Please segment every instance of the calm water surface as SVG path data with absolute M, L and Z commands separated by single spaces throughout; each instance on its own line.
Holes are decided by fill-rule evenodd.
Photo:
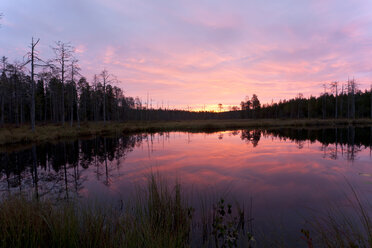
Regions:
M 41 197 L 69 198 L 78 196 L 82 199 L 88 199 L 105 202 L 113 202 L 129 197 L 137 185 L 142 185 L 151 171 L 158 172 L 170 181 L 180 181 L 192 204 L 197 205 L 201 198 L 214 201 L 222 196 L 248 206 L 252 204 L 253 230 L 277 233 L 277 229 L 300 236 L 299 231 L 304 224 L 304 220 L 319 210 L 323 210 L 334 204 L 340 205 L 347 204 L 346 196 L 350 193 L 346 181 L 350 182 L 366 199 L 371 198 L 372 187 L 371 128 L 350 128 L 332 129 L 290 129 L 266 131 L 253 130 L 228 131 L 209 134 L 205 133 L 183 133 L 179 132 L 148 134 L 110 138 L 97 137 L 92 139 L 41 145 L 13 151 L 3 149 L 0 153 L 0 189 L 5 194 L 10 192 L 31 191 Z

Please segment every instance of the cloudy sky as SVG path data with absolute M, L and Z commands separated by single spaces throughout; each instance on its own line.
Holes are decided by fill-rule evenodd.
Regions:
M 262 103 L 293 97 L 298 93 L 318 95 L 322 90 L 322 84 L 333 81 L 345 82 L 348 77 L 354 77 L 359 84 L 359 88 L 364 89 L 372 82 L 372 1 L 350 0 L 279 0 L 232 0 L 228 1 L 212 0 L 69 0 L 0 0 L 0 11 L 3 15 L 0 30 L 0 56 L 7 56 L 12 61 L 16 59 L 21 60 L 33 36 L 41 39 L 38 48 L 40 56 L 47 59 L 53 55 L 50 47 L 56 41 L 71 42 L 74 46 L 84 74 L 89 80 L 105 68 L 117 76 L 127 96 L 140 96 L 145 102 L 148 92 L 154 105 L 163 103 L 182 108 L 189 106 L 198 110 L 205 104 L 210 110 L 220 103 L 224 105 L 236 105 L 248 95 L 257 94 Z

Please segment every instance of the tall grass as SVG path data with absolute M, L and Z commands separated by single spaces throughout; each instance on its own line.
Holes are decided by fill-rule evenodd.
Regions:
M 148 178 L 147 186 L 138 189 L 134 195 L 127 201 L 119 206 L 113 206 L 82 204 L 77 201 L 65 201 L 53 202 L 46 199 L 40 200 L 24 195 L 14 195 L 3 198 L 0 202 L 0 247 L 145 247 L 165 248 L 170 247 L 191 247 L 193 243 L 197 247 L 237 247 L 241 243 L 240 236 L 244 237 L 244 210 L 233 212 L 232 206 L 226 205 L 222 199 L 208 212 L 210 221 L 202 222 L 193 219 L 194 209 L 190 207 L 178 183 L 172 186 L 158 176 L 152 175 Z M 192 237 L 195 235 L 205 235 L 205 242 L 191 242 L 202 239 Z M 209 233 L 197 233 L 201 223 Z
M 250 223 L 252 215 L 247 216 L 243 208 L 239 208 L 239 203 L 234 207 L 221 199 L 212 206 L 208 204 L 203 204 L 204 208 L 201 213 L 196 214 L 194 209 L 190 207 L 179 184 L 172 185 L 152 174 L 148 179 L 147 186 L 138 189 L 134 195 L 127 201 L 119 206 L 113 206 L 82 204 L 75 201 L 65 201 L 53 202 L 46 199 L 40 200 L 24 195 L 7 196 L 0 201 L 0 247 L 142 247 L 146 248 L 189 247 L 209 247 L 213 248 L 230 247 L 256 247 L 251 231 L 244 227 Z M 312 247 L 372 247 L 372 223 L 368 205 L 362 201 L 358 193 L 350 186 L 352 195 L 348 199 L 349 212 L 339 206 L 329 209 L 322 215 L 317 214 L 310 221 L 310 230 L 302 229 L 303 246 Z M 297 236 L 301 235 L 300 231 L 293 235 Z M 265 244 L 264 240 L 260 240 L 260 244 Z M 270 243 L 275 244 L 271 239 Z
M 308 230 L 301 230 L 304 235 L 304 238 L 308 244 L 308 247 L 315 247 L 344 248 L 348 247 L 352 248 L 361 247 L 372 247 L 372 231 L 371 206 L 364 198 L 362 199 L 359 194 L 352 185 L 348 182 L 351 194 L 351 196 L 344 195 L 347 203 L 345 207 L 339 205 L 328 208 L 322 215 L 316 214 L 318 215 L 309 221 L 310 227 L 313 231 L 313 237 Z
M 181 187 L 177 184 L 172 190 L 166 185 L 158 183 L 153 175 L 149 180 L 147 188 L 143 194 L 137 194 L 137 198 L 119 208 L 111 207 L 99 207 L 85 206 L 72 202 L 65 202 L 53 203 L 47 200 L 37 200 L 20 195 L 7 197 L 0 202 L 0 247 L 7 247 L 160 247 L 188 247 L 191 222 L 191 209 L 185 206 L 185 202 L 181 195 Z
M 137 202 L 135 206 L 128 204 L 125 210 L 125 221 L 124 226 L 126 227 L 125 231 L 125 247 L 188 247 L 189 243 L 192 214 L 192 208 L 187 206 L 186 200 L 182 196 L 180 184 L 176 184 L 172 189 L 164 180 L 159 179 L 152 174 L 148 180 L 148 184 L 145 191 L 137 193 Z

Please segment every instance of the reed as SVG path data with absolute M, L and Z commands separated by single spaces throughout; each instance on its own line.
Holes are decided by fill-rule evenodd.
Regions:
M 210 209 L 203 214 L 208 216 L 206 222 L 194 217 L 195 208 L 190 207 L 179 183 L 170 184 L 158 175 L 151 174 L 148 178 L 146 187 L 139 187 L 132 197 L 118 206 L 100 204 L 96 205 L 88 203 L 83 204 L 73 200 L 53 202 L 47 199 L 38 199 L 25 195 L 8 195 L 0 200 L 0 247 L 142 247 L 146 248 L 189 247 L 240 247 L 242 243 L 247 248 L 254 241 L 253 236 L 244 230 L 245 221 L 244 210 L 232 207 L 221 199 L 218 203 L 209 205 Z M 201 224 L 207 232 L 199 232 Z
M 372 247 L 372 230 L 371 207 L 367 201 L 362 197 L 348 181 L 347 183 L 350 190 L 350 195 L 345 194 L 346 204 L 345 206 L 335 205 L 328 208 L 322 214 L 316 213 L 318 214 L 308 221 L 311 231 L 302 229 L 303 237 L 309 248 L 314 247 L 327 247 L 331 248 L 356 247 Z
M 181 194 L 181 187 L 177 184 L 171 189 L 166 185 L 158 182 L 154 176 L 149 178 L 147 189 L 138 190 L 135 199 L 120 207 L 96 207 L 88 205 L 84 206 L 73 201 L 53 203 L 49 200 L 38 200 L 23 195 L 9 196 L 0 201 L 0 247 L 160 247 L 188 247 L 191 218 L 191 212 Z

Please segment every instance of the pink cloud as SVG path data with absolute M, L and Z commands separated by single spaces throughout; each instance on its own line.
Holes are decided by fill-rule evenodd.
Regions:
M 94 0 L 88 5 L 83 2 L 77 4 L 71 0 L 66 0 L 64 4 L 52 2 L 40 4 L 41 8 L 34 8 L 38 5 L 22 0 L 22 4 L 28 11 L 21 10 L 11 1 L 1 1 L 0 7 L 4 12 L 7 21 L 0 30 L 0 55 L 15 57 L 23 56 L 31 36 L 41 37 L 40 53 L 45 57 L 51 57 L 50 45 L 56 40 L 71 41 L 75 47 L 84 74 L 90 79 L 104 68 L 118 76 L 126 95 L 146 97 L 147 93 L 158 102 L 164 101 L 181 108 L 190 107 L 199 108 L 205 104 L 210 110 L 220 102 L 226 106 L 238 104 L 247 95 L 258 94 L 262 103 L 293 97 L 301 91 L 306 96 L 319 94 L 322 90 L 320 84 L 336 80 L 344 81 L 350 76 L 354 76 L 360 84 L 360 88 L 366 88 L 372 80 L 372 65 L 370 61 L 372 54 L 372 5 L 367 1 L 269 1 L 235 1 L 231 2 L 217 1 L 171 1 L 167 0 L 159 2 L 126 0 L 121 2 L 113 1 Z M 52 15 L 54 9 L 60 10 Z

